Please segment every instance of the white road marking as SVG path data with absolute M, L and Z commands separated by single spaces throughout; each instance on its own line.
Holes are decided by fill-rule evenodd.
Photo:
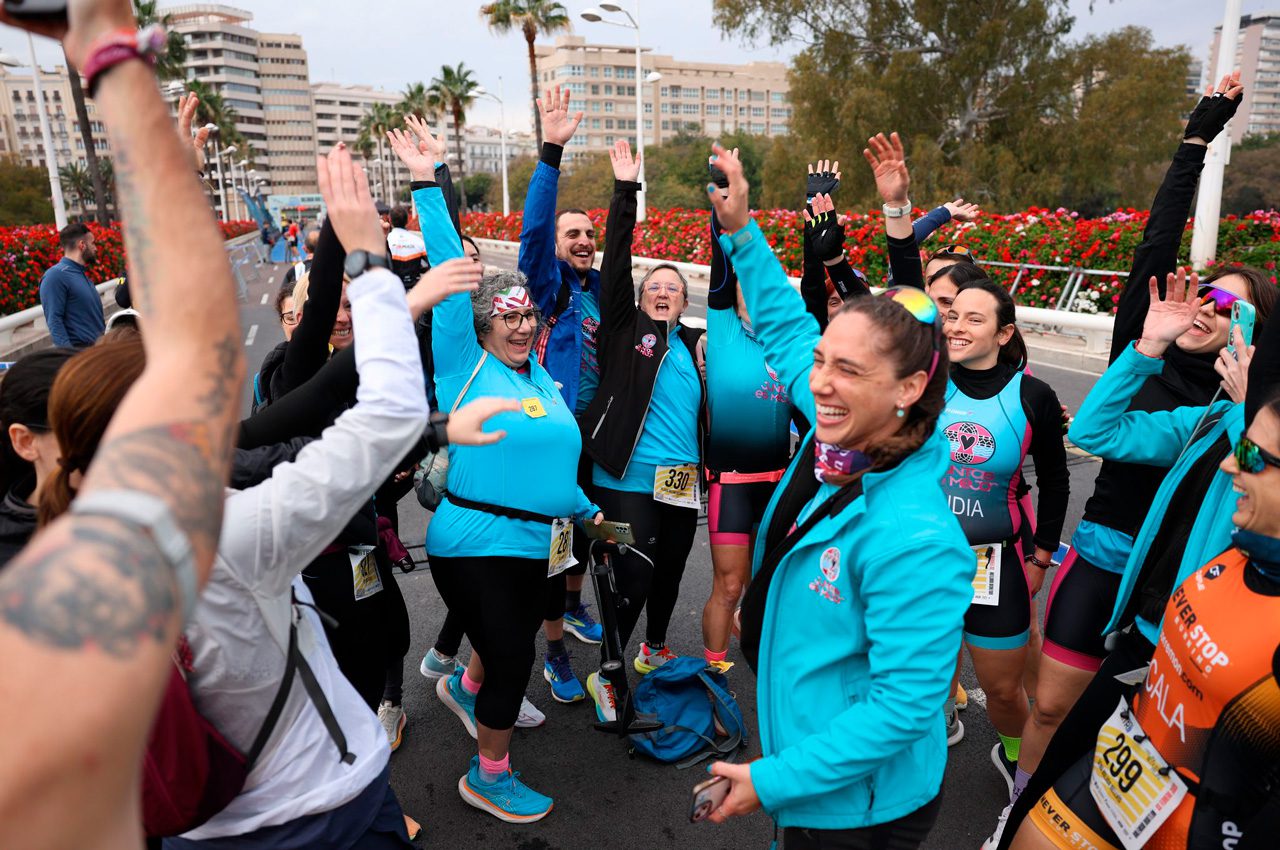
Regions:
M 249 329 L 245 341 L 245 347 L 251 347 L 254 343 L 259 326 L 256 324 L 252 324 Z
M 269 297 L 269 293 L 264 293 L 260 302 L 260 304 L 265 305 L 268 303 Z
M 270 277 L 268 281 L 269 285 L 274 283 L 274 275 Z

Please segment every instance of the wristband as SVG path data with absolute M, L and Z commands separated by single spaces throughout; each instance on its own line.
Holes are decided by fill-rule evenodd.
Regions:
M 911 201 L 909 199 L 901 206 L 892 206 L 886 203 L 881 207 L 886 218 L 898 218 L 909 217 L 913 209 Z
M 153 68 L 159 56 L 164 54 L 167 47 L 167 37 L 165 29 L 158 24 L 139 29 L 121 28 L 106 33 L 95 40 L 90 46 L 87 59 L 81 72 L 85 82 L 85 87 L 91 97 L 95 96 L 98 83 L 104 73 L 122 62 L 139 58 Z
M 1033 553 L 1025 556 L 1024 561 L 1028 562 L 1037 567 L 1043 569 L 1048 569 L 1054 565 L 1052 560 L 1046 562 L 1044 561 L 1040 561 Z

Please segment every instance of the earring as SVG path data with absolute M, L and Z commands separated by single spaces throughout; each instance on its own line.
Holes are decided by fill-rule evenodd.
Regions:
M 899 419 L 905 417 L 905 410 L 902 406 L 898 406 L 896 411 L 896 415 Z

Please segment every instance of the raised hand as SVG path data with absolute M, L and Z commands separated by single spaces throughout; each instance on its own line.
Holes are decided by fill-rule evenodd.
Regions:
M 802 213 L 806 222 L 810 227 L 809 239 L 819 259 L 825 263 L 837 260 L 844 255 L 844 246 L 845 234 L 843 226 L 845 218 L 836 214 L 834 210 L 834 203 L 828 194 L 820 194 L 811 199 L 812 215 L 807 208 Z
M 430 151 L 430 142 L 427 151 L 423 151 L 421 142 L 415 143 L 408 132 L 398 129 L 392 129 L 387 131 L 386 135 L 392 149 L 397 157 L 410 171 L 411 179 L 415 181 L 428 181 L 434 179 L 435 158 Z
M 868 148 L 864 149 L 863 155 L 872 169 L 878 191 L 886 205 L 900 207 L 906 204 L 909 199 L 910 176 L 905 160 L 905 151 L 898 133 L 894 132 L 888 138 L 882 132 L 868 140 Z
M 570 93 L 568 88 L 561 89 L 557 87 L 546 91 L 545 97 L 537 100 L 544 141 L 564 147 L 573 136 L 583 117 L 583 112 L 570 113 Z
M 488 420 L 500 413 L 507 412 L 518 412 L 521 408 L 518 400 L 496 397 L 482 397 L 464 405 L 450 415 L 446 428 L 448 439 L 451 444 L 477 446 L 495 444 L 506 437 L 506 431 L 500 430 L 485 432 L 482 427 Z
M 750 188 L 736 151 L 728 151 L 717 142 L 712 145 L 713 153 L 708 163 L 720 169 L 728 179 L 728 190 L 722 189 L 713 182 L 706 185 L 706 189 L 724 233 L 733 233 L 745 227 L 750 220 L 748 198 Z
M 1247 394 L 1249 368 L 1256 350 L 1255 346 L 1246 345 L 1243 333 L 1238 325 L 1232 328 L 1235 355 L 1229 353 L 1226 347 L 1220 350 L 1214 369 L 1222 377 L 1221 386 L 1232 402 L 1243 403 Z
M 417 148 L 419 152 L 431 156 L 435 162 L 443 163 L 447 161 L 447 143 L 443 132 L 438 136 L 432 133 L 431 129 L 425 121 L 415 114 L 405 116 L 405 123 L 418 139 Z
M 728 177 L 713 162 L 709 161 L 708 165 L 708 169 L 712 182 L 721 190 L 727 190 L 729 185 Z M 731 150 L 735 157 L 739 156 L 739 149 L 735 148 Z
M 1214 139 L 1224 128 L 1234 115 L 1240 103 L 1244 88 L 1240 81 L 1241 72 L 1238 70 L 1222 78 L 1216 89 L 1210 85 L 1190 116 L 1184 134 L 1184 141 L 1191 144 L 1206 145 Z
M 832 195 L 840 186 L 841 174 L 838 161 L 819 160 L 816 165 L 812 163 L 808 164 L 808 174 L 806 184 L 806 202 L 811 203 L 818 194 Z
M 317 157 L 317 174 L 319 187 L 335 232 L 346 251 L 364 250 L 374 254 L 386 254 L 385 236 L 369 188 L 366 174 L 361 166 L 353 162 L 350 152 L 343 143 L 338 143 L 326 157 Z
M 944 205 L 952 215 L 953 220 L 965 222 L 973 221 L 982 212 L 977 204 L 970 203 L 966 203 L 963 198 L 956 198 L 954 201 L 945 203 Z
M 609 151 L 610 159 L 612 164 L 615 180 L 627 182 L 634 182 L 638 180 L 641 164 L 640 158 L 632 156 L 629 144 L 625 139 L 619 139 Z
M 433 267 L 422 275 L 407 295 L 410 314 L 415 320 L 451 295 L 462 292 L 471 292 L 477 290 L 483 276 L 483 266 L 468 258 L 454 258 Z
M 188 92 L 181 97 L 178 104 L 178 125 L 179 135 L 185 145 L 190 147 L 193 153 L 193 162 L 196 171 L 203 173 L 205 165 L 205 156 L 204 149 L 212 129 L 212 125 L 202 126 L 193 136 L 191 128 L 194 115 L 199 103 L 198 96 L 193 92 Z
M 1150 303 L 1137 349 L 1148 356 L 1158 357 L 1181 335 L 1191 329 L 1201 311 L 1202 303 L 1196 296 L 1199 286 L 1198 274 L 1192 273 L 1189 277 L 1184 268 L 1179 268 L 1176 273 L 1171 273 L 1167 276 L 1165 297 L 1160 299 L 1157 278 L 1153 275 L 1149 281 Z

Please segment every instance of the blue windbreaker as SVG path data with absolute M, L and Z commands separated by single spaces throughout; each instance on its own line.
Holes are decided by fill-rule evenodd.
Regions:
M 764 808 L 783 826 L 845 830 L 883 823 L 915 811 L 938 795 L 946 762 L 943 709 L 960 641 L 964 614 L 972 598 L 975 558 L 939 486 L 949 460 L 946 440 L 936 430 L 921 448 L 890 470 L 865 474 L 864 493 L 843 511 L 816 524 L 782 559 L 770 585 L 760 641 L 757 701 L 763 757 L 751 764 L 752 782 Z M 719 237 L 737 271 L 755 330 L 768 358 L 803 415 L 816 422 L 815 403 L 807 383 L 819 330 L 754 222 L 738 233 Z M 813 475 L 813 456 L 802 452 L 792 461 L 769 506 L 754 552 L 753 573 L 759 570 L 764 555 L 762 542 L 781 494 L 795 475 Z
M 1158 412 L 1127 411 L 1127 407 L 1148 376 L 1161 373 L 1165 361 L 1144 356 L 1131 344 L 1110 366 L 1085 399 L 1068 433 L 1075 445 L 1109 460 L 1140 463 L 1169 468 L 1134 542 L 1124 570 L 1112 617 L 1105 630 L 1110 632 L 1129 624 L 1120 621 L 1138 580 L 1141 567 L 1164 520 L 1169 501 L 1191 467 L 1226 433 L 1233 446 L 1244 431 L 1244 405 L 1223 400 L 1209 407 L 1184 407 Z M 1236 498 L 1229 476 L 1219 471 L 1214 474 L 1186 543 L 1173 587 L 1179 586 L 1190 574 L 1231 545 L 1232 519 Z M 1154 644 L 1158 641 L 1160 623 L 1152 623 L 1139 616 L 1136 622 L 1143 635 Z M 1211 424 L 1187 447 L 1207 409 Z

